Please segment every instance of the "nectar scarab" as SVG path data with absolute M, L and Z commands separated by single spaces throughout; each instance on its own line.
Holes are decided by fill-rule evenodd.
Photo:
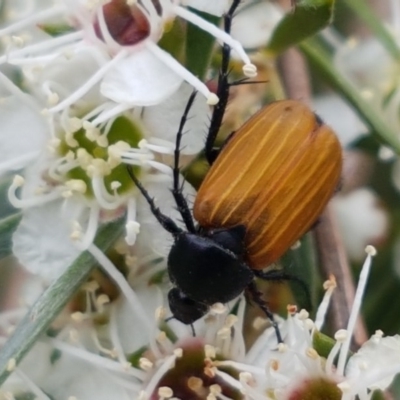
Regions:
M 263 270 L 281 257 L 286 250 L 311 228 L 338 186 L 342 165 L 342 150 L 335 133 L 327 126 L 303 103 L 291 100 L 275 102 L 263 108 L 245 123 L 219 151 L 214 146 L 229 96 L 228 70 L 230 49 L 225 44 L 217 92 L 220 102 L 215 106 L 205 146 L 205 156 L 211 166 L 199 189 L 194 203 L 193 214 L 182 193 L 180 181 L 179 158 L 180 145 L 184 126 L 196 93 L 190 96 L 177 133 L 174 160 L 172 193 L 186 228 L 182 229 L 170 218 L 162 213 L 132 170 L 128 169 L 132 179 L 147 201 L 153 214 L 174 239 L 168 258 L 168 275 L 174 287 L 169 291 L 168 300 L 173 317 L 186 324 L 192 324 L 207 313 L 212 304 L 229 302 L 246 290 L 271 321 L 280 343 L 282 338 L 276 323 L 255 283 L 256 278 L 275 281 L 296 280 L 304 286 L 303 282 L 277 269 Z M 240 1 L 235 0 L 225 18 L 225 29 L 229 32 L 232 16 Z
M 153 213 L 164 228 L 175 237 L 168 258 L 168 274 L 174 287 L 169 294 L 170 309 L 175 318 L 186 324 L 191 324 L 207 313 L 210 306 L 218 302 L 225 303 L 237 297 L 246 289 L 271 320 L 273 319 L 254 282 L 257 277 L 267 280 L 294 279 L 282 271 L 273 270 L 261 271 L 275 261 L 306 232 L 311 228 L 336 189 L 340 178 L 342 161 L 341 147 L 333 131 L 319 120 L 309 108 L 300 102 L 288 100 L 273 103 L 259 111 L 240 128 L 223 148 L 211 167 L 199 189 L 194 204 L 194 216 L 198 224 L 193 221 L 191 212 L 180 190 L 179 175 L 179 157 L 175 157 L 173 194 L 188 231 L 182 230 L 173 220 L 161 213 L 135 176 L 131 173 L 132 178 L 149 203 Z M 179 149 L 184 117 L 177 138 L 176 149 Z M 193 95 L 186 109 L 185 116 L 193 100 Z M 281 340 L 276 324 L 277 337 Z

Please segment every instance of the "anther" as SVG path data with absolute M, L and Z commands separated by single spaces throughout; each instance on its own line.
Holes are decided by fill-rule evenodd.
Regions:
M 337 342 L 344 342 L 347 338 L 348 334 L 347 330 L 343 329 L 339 329 L 335 334 L 334 337 Z
M 244 75 L 248 77 L 253 78 L 257 76 L 257 67 L 253 64 L 249 63 L 251 64 L 245 64 L 243 67 L 243 71 Z
M 205 356 L 206 358 L 213 359 L 216 357 L 216 350 L 214 346 L 208 344 L 204 346 Z
M 139 366 L 142 370 L 147 371 L 151 370 L 153 367 L 153 363 L 148 359 L 143 357 L 139 359 Z

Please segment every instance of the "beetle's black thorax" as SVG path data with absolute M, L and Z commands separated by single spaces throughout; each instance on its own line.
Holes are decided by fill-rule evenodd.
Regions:
M 203 237 L 197 234 L 185 233 L 178 235 L 171 249 L 168 260 L 168 271 L 172 283 L 181 289 L 183 293 L 195 301 L 210 305 L 218 302 L 225 303 L 233 299 L 242 293 L 246 286 L 250 283 L 254 276 L 252 271 L 243 261 L 243 244 L 244 228 L 234 228 L 208 232 Z

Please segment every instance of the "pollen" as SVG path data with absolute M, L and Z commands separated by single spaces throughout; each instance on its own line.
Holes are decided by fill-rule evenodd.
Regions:
M 153 367 L 153 363 L 148 359 L 143 357 L 139 359 L 139 366 L 142 370 L 147 371 L 151 370 Z
M 331 274 L 329 277 L 329 279 L 323 283 L 323 287 L 326 291 L 330 289 L 332 290 L 336 288 L 337 284 L 336 282 L 336 278 Z
M 334 337 L 337 342 L 344 342 L 347 338 L 348 334 L 347 330 L 343 329 L 339 329 L 335 334 Z
M 86 193 L 87 189 L 87 185 L 86 184 L 83 180 L 76 179 L 72 179 L 66 182 L 67 189 L 68 188 L 72 191 L 78 192 L 83 194 Z
M 206 358 L 210 359 L 214 359 L 216 356 L 216 348 L 213 346 L 208 344 L 204 346 L 205 356 Z
M 8 360 L 6 369 L 7 369 L 8 372 L 10 372 L 14 370 L 17 364 L 16 359 L 14 358 L 12 358 Z
M 308 348 L 306 351 L 306 355 L 310 358 L 314 360 L 316 360 L 320 357 L 319 356 L 316 350 L 312 348 Z
M 160 387 L 158 390 L 158 395 L 159 395 L 161 399 L 167 399 L 172 397 L 173 396 L 173 392 L 171 388 L 167 387 Z
M 216 303 L 211 307 L 210 311 L 215 314 L 219 315 L 225 313 L 226 311 L 226 307 L 221 303 Z

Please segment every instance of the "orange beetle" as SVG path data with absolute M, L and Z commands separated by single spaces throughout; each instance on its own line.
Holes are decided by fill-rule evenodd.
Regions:
M 245 123 L 221 151 L 201 185 L 195 200 L 194 214 L 198 227 L 194 222 L 189 208 L 180 190 L 179 177 L 179 148 L 185 119 L 194 97 L 192 96 L 186 109 L 176 140 L 173 195 L 187 229 L 183 230 L 170 218 L 162 214 L 136 177 L 131 173 L 132 178 L 149 203 L 153 213 L 163 227 L 173 235 L 174 241 L 168 257 L 168 274 L 175 287 L 168 294 L 171 312 L 175 318 L 186 324 L 190 324 L 206 314 L 211 305 L 218 302 L 225 303 L 235 298 L 246 289 L 270 319 L 276 331 L 278 341 L 282 341 L 278 327 L 255 285 L 255 277 L 270 280 L 279 280 L 289 278 L 276 270 L 260 271 L 275 261 L 311 227 L 329 200 L 338 184 L 342 165 L 342 154 L 340 145 L 333 131 L 321 122 L 309 108 L 300 102 L 289 100 L 276 102 L 262 109 Z
M 338 185 L 342 167 L 342 153 L 340 143 L 331 128 L 321 122 L 317 116 L 303 103 L 293 100 L 277 101 L 262 109 L 245 123 L 223 149 L 206 176 L 197 194 L 194 205 L 194 217 L 202 227 L 206 229 L 231 227 L 243 224 L 246 229 L 245 242 L 247 262 L 252 269 L 262 269 L 274 262 L 311 227 L 326 205 Z

